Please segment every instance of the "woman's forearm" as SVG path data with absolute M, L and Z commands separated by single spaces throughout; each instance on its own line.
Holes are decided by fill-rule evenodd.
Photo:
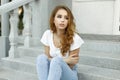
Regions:
M 73 68 L 75 64 L 71 64 L 69 60 L 66 58 L 64 58 L 64 61 L 68 64 L 71 69 Z

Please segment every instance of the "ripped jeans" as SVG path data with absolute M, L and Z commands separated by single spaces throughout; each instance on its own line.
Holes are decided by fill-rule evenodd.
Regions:
M 75 65 L 73 68 L 72 70 L 66 63 L 66 62 L 63 61 L 63 58 L 59 57 L 52 58 L 52 60 L 48 60 L 48 57 L 44 54 L 42 54 L 38 56 L 37 59 L 36 68 L 37 66 L 37 72 L 39 80 L 78 80 L 77 72 L 76 67 Z

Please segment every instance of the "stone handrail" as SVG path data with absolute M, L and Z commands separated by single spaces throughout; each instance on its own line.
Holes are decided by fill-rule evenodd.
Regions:
M 36 0 L 14 0 L 1 6 L 0 7 L 0 15 L 4 13 L 8 12 L 17 8 L 21 6 L 31 2 Z
M 24 45 L 25 47 L 29 47 L 30 45 L 31 30 L 31 27 L 32 23 L 31 25 L 32 20 L 31 22 L 32 18 L 32 14 L 31 10 L 32 12 L 31 8 L 34 7 L 30 4 L 34 1 L 38 1 L 36 0 L 12 0 L 11 2 L 7 3 L 4 4 L 0 6 L 0 15 L 2 15 L 2 16 L 6 14 L 7 13 L 9 13 L 10 17 L 9 19 L 10 23 L 10 32 L 9 36 L 10 46 L 9 54 L 9 58 L 13 58 L 16 57 L 17 53 L 16 55 L 17 50 L 18 36 L 18 28 L 19 16 L 18 11 L 19 7 L 23 6 L 24 12 L 23 21 L 24 25 L 24 29 L 25 33 L 23 34 L 25 34 Z M 4 27 L 3 25 L 2 27 Z

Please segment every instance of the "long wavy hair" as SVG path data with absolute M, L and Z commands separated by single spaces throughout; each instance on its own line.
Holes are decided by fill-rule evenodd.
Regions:
M 56 33 L 57 32 L 54 22 L 54 18 L 58 10 L 63 9 L 67 11 L 68 19 L 68 24 L 65 30 L 65 34 L 62 36 L 61 45 L 62 46 L 60 50 L 61 50 L 62 55 L 64 56 L 66 53 L 67 52 L 70 50 L 70 47 L 73 42 L 73 38 L 75 30 L 75 26 L 76 28 L 74 21 L 74 17 L 71 11 L 68 7 L 63 5 L 58 5 L 60 6 L 56 6 L 52 13 L 50 17 L 49 23 L 50 25 L 50 29 L 54 32 L 52 33 Z

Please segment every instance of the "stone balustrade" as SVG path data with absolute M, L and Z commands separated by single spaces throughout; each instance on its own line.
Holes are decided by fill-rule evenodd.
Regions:
M 34 0 L 14 0 L 1 6 L 0 7 L 0 14 L 8 12 L 13 10 L 19 7 L 29 3 L 33 1 L 36 1 Z
M 17 53 L 16 55 L 17 51 L 17 48 L 18 44 L 17 46 L 18 38 L 18 28 L 19 16 L 18 11 L 19 7 L 23 6 L 24 12 L 24 17 L 23 19 L 24 23 L 23 21 L 24 25 L 24 36 L 25 34 L 24 42 L 24 46 L 26 47 L 30 47 L 30 41 L 31 33 L 32 17 L 32 12 L 31 7 L 33 6 L 29 5 L 34 1 L 36 0 L 11 0 L 13 1 L 4 4 L 0 6 L 0 15 L 4 15 L 4 14 L 8 13 L 9 16 L 10 14 L 10 18 L 8 18 L 10 22 L 10 32 L 9 36 L 10 46 L 9 54 L 9 58 L 13 58 L 16 57 Z M 4 28 L 3 30 L 5 30 Z

